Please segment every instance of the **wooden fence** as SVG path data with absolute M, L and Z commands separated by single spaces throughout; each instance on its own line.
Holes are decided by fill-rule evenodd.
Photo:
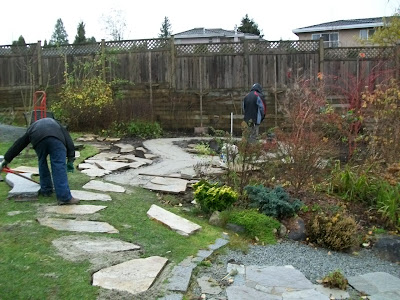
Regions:
M 123 41 L 103 41 L 96 43 L 55 47 L 44 47 L 39 43 L 22 46 L 0 46 L 0 104 L 4 107 L 13 107 L 17 110 L 24 106 L 21 99 L 22 91 L 44 89 L 49 93 L 48 102 L 57 101 L 57 93 L 64 82 L 65 71 L 71 71 L 73 65 L 80 61 L 93 59 L 95 57 L 106 57 L 102 67 L 102 75 L 108 81 L 117 80 L 134 83 L 124 87 L 123 96 L 117 105 L 120 116 L 124 119 L 149 117 L 160 122 L 164 128 L 188 129 L 198 126 L 210 126 L 225 129 L 231 125 L 229 119 L 232 112 L 235 118 L 234 127 L 239 128 L 241 117 L 241 100 L 255 82 L 259 82 L 268 93 L 267 101 L 268 113 L 264 128 L 276 125 L 278 114 L 277 109 L 279 100 L 285 90 L 300 78 L 317 81 L 323 73 L 327 88 L 340 87 L 344 90 L 352 89 L 351 85 L 367 84 L 375 84 L 391 77 L 398 77 L 399 71 L 398 48 L 369 47 L 365 48 L 323 48 L 322 41 L 247 41 L 235 43 L 195 44 L 175 44 L 172 39 L 159 39 Z

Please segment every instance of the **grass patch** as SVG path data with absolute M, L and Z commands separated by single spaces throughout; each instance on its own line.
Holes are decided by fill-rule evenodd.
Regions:
M 90 266 L 88 262 L 75 263 L 64 259 L 56 253 L 56 249 L 52 245 L 52 241 L 61 237 L 78 233 L 57 231 L 39 224 L 36 220 L 38 207 L 43 204 L 56 204 L 55 196 L 49 198 L 39 197 L 39 202 L 15 202 L 6 198 L 10 188 L 4 181 L 0 184 L 0 299 L 71 299 L 72 294 L 74 299 L 97 299 L 100 288 L 91 286 Z M 100 216 L 97 220 L 109 223 L 119 230 L 120 234 L 93 234 L 83 233 L 87 235 L 112 237 L 140 245 L 143 251 L 142 257 L 146 257 L 158 255 L 167 258 L 170 262 L 178 263 L 190 255 L 196 255 L 199 249 L 205 249 L 221 236 L 221 228 L 210 226 L 206 220 L 184 212 L 179 208 L 161 205 L 157 199 L 156 193 L 139 188 L 127 187 L 128 193 L 107 193 L 113 198 L 111 202 L 89 201 L 94 205 L 107 205 L 106 209 L 99 212 Z M 152 204 L 157 204 L 202 226 L 202 230 L 190 237 L 184 237 L 174 232 L 163 225 L 148 218 L 146 213 Z M 30 149 L 27 154 L 23 152 L 11 162 L 10 167 L 14 168 L 20 165 L 37 166 L 37 159 L 34 150 Z M 76 171 L 68 174 L 70 189 L 79 189 L 91 179 L 84 174 Z M 75 166 L 86 158 L 98 153 L 94 147 L 86 146 L 81 152 L 81 157 L 76 160 Z M 0 153 L 5 153 L 13 143 L 0 143 Z M 16 215 L 7 215 L 12 211 L 21 211 Z

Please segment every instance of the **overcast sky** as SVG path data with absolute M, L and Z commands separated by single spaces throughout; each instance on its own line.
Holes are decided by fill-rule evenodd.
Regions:
M 122 12 L 121 18 L 126 20 L 127 26 L 123 38 L 127 40 L 132 39 L 139 39 L 156 38 L 160 32 L 161 25 L 165 16 L 169 18 L 173 34 L 199 27 L 233 30 L 235 25 L 239 26 L 243 17 L 247 14 L 258 26 L 267 40 L 292 40 L 298 37 L 292 33 L 293 29 L 337 20 L 388 16 L 393 15 L 400 6 L 400 0 L 263 0 L 259 1 L 215 0 L 185 1 L 169 0 L 151 0 L 147 1 L 123 0 L 106 1 L 102 0 L 91 1 L 79 0 L 60 1 L 50 0 L 13 0 L 3 1 L 0 22 L 0 45 L 8 45 L 22 35 L 27 43 L 33 43 L 50 39 L 58 18 L 62 18 L 70 44 L 74 41 L 78 24 L 83 21 L 85 25 L 87 38 L 94 36 L 98 42 L 103 38 L 110 41 L 109 35 L 104 29 L 104 16 L 112 15 L 113 10 Z

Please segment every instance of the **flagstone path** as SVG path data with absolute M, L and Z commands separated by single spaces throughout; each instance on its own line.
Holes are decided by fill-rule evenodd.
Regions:
M 168 259 L 158 256 L 139 258 L 140 246 L 117 239 L 118 230 L 108 223 L 70 219 L 71 216 L 99 213 L 108 207 L 103 205 L 91 205 L 81 204 L 68 206 L 39 206 L 39 211 L 46 216 L 37 219 L 40 224 L 58 230 L 74 232 L 73 235 L 64 236 L 52 242 L 54 246 L 63 257 L 72 261 L 88 260 L 94 265 L 93 284 L 107 290 L 129 293 L 134 295 L 148 291 L 155 283 L 160 274 L 164 274 L 165 280 L 158 282 L 158 291 L 148 299 L 172 300 L 181 299 L 188 290 L 193 271 L 197 265 L 209 257 L 217 250 L 229 243 L 229 237 L 225 234 L 206 249 L 200 249 L 195 257 L 188 257 L 177 265 L 168 268 Z M 202 276 L 197 280 L 205 299 L 225 299 L 232 300 L 273 299 L 285 300 L 304 299 L 346 299 L 350 296 L 343 291 L 329 289 L 311 283 L 302 273 L 291 266 L 251 266 L 228 264 L 227 270 L 229 286 L 222 286 L 220 280 Z M 162 157 L 164 161 L 149 165 L 142 169 L 125 171 L 123 176 L 115 174 L 109 175 L 105 178 L 111 181 L 128 185 L 145 184 L 164 185 L 187 185 L 187 180 L 165 178 L 161 175 L 178 174 L 193 174 L 191 168 L 202 160 L 181 151 L 171 144 L 175 139 L 168 139 L 163 143 L 162 139 L 145 142 L 146 148 L 155 147 L 152 151 L 156 157 Z M 368 295 L 370 300 L 400 300 L 400 279 L 387 273 L 375 272 L 349 278 L 349 282 L 355 289 Z M 201 227 L 154 204 L 147 212 L 148 217 L 162 223 L 178 234 L 188 235 L 195 234 Z M 82 188 L 105 192 L 126 192 L 124 187 L 101 181 L 92 180 Z M 72 194 L 75 198 L 87 201 L 112 201 L 111 197 L 106 194 L 77 190 L 72 190 Z M 8 183 L 17 189 L 19 180 L 8 174 Z M 112 234 L 113 238 L 109 236 L 101 237 L 89 235 L 97 232 Z M 110 165 L 103 162 L 96 165 L 100 169 Z M 139 176 L 140 172 L 162 176 Z M 121 146 L 121 150 L 132 151 L 130 147 Z M 225 288 L 226 296 L 219 296 Z M 18 214 L 23 212 L 12 211 L 7 213 Z M 132 157 L 122 157 L 129 161 Z M 116 298 L 107 294 L 106 298 Z M 33 193 L 37 195 L 38 190 L 34 190 Z M 69 216 L 65 220 L 62 216 Z M 135 176 L 140 178 L 134 180 Z M 24 181 L 23 186 L 27 186 Z

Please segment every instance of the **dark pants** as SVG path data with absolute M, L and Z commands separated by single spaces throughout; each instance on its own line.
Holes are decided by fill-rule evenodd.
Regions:
M 68 180 L 66 166 L 66 147 L 61 141 L 53 137 L 47 137 L 37 144 L 35 150 L 38 157 L 41 193 L 45 195 L 51 194 L 53 190 L 53 183 L 56 194 L 57 200 L 64 202 L 69 201 L 72 197 L 68 183 Z M 48 165 L 47 158 L 48 154 L 50 156 L 51 168 L 51 174 Z

